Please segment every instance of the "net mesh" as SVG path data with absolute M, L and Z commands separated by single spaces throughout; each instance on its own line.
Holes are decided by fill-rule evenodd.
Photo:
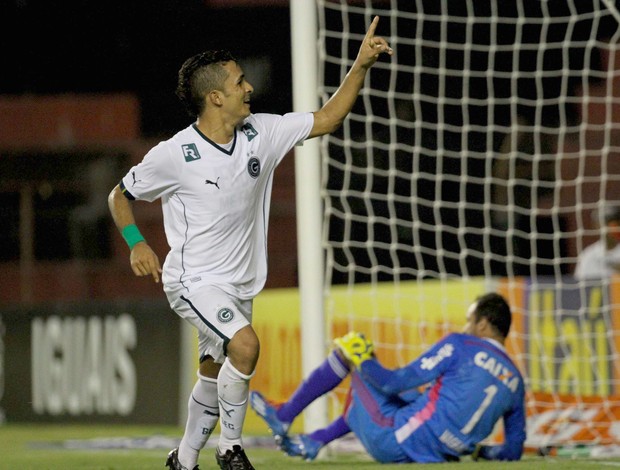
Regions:
M 492 288 L 504 292 L 513 307 L 515 320 L 508 346 L 525 376 L 528 388 L 529 440 L 551 445 L 562 443 L 606 443 L 618 441 L 610 424 L 616 419 L 618 359 L 615 289 L 611 279 L 593 282 L 573 279 L 577 256 L 600 236 L 599 215 L 620 198 L 620 57 L 618 50 L 618 12 L 611 1 L 503 1 L 469 0 L 459 2 L 415 1 L 321 1 L 319 5 L 319 55 L 322 98 L 327 99 L 336 89 L 353 62 L 368 25 L 376 14 L 380 17 L 377 34 L 387 39 L 396 54 L 381 58 L 368 75 L 366 85 L 342 128 L 322 141 L 322 195 L 325 209 L 326 293 L 330 338 L 354 327 L 375 338 L 380 356 L 391 366 L 404 365 L 447 332 L 461 329 L 468 304 L 478 295 Z M 585 421 L 600 411 L 600 426 Z M 579 422 L 582 428 L 567 432 L 567 422 Z

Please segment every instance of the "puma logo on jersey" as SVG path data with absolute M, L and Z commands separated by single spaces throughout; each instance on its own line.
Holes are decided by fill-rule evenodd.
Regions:
M 141 181 L 143 180 L 137 180 L 136 178 L 135 171 L 132 171 L 132 175 L 133 181 L 132 186 L 135 186 L 136 183 Z
M 205 184 L 209 185 L 213 185 L 218 189 L 220 189 L 218 182 L 219 182 L 219 177 L 218 177 L 215 182 L 208 179 L 205 180 Z

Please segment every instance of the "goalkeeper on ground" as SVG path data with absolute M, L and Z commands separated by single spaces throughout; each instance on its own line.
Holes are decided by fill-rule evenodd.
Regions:
M 327 358 L 299 387 L 286 403 L 274 406 L 257 391 L 251 393 L 251 406 L 266 422 L 280 446 L 287 454 L 313 460 L 324 445 L 352 431 L 372 457 L 381 463 L 434 462 L 457 461 L 462 454 L 492 460 L 518 460 L 522 455 L 526 432 L 523 378 L 503 346 L 511 325 L 511 310 L 502 296 L 490 293 L 479 298 L 469 307 L 463 332 L 448 335 L 407 366 L 394 370 L 385 369 L 374 356 L 372 343 L 359 333 L 353 332 L 335 340 L 335 349 Z M 328 426 L 306 435 L 290 436 L 287 431 L 294 418 L 315 399 L 336 387 L 351 372 L 351 384 L 343 415 Z M 491 432 L 501 417 L 504 425 L 504 443 L 496 446 L 479 445 Z M 419 386 L 429 385 L 423 393 L 418 392 Z

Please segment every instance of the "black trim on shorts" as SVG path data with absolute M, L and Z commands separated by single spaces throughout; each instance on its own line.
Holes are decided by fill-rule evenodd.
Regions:
M 227 347 L 231 339 L 227 337 L 212 324 L 204 317 L 192 303 L 191 301 L 182 295 L 179 297 L 189 305 L 189 306 L 204 323 L 224 341 L 223 346 L 223 352 L 226 357 L 227 355 Z

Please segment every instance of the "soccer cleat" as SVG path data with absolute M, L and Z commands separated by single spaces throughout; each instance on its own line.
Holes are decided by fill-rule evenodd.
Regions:
M 190 470 L 181 464 L 178 459 L 178 447 L 169 452 L 166 462 L 165 466 L 170 468 L 170 470 Z M 191 470 L 199 470 L 199 466 L 197 465 Z
M 285 436 L 282 440 L 280 447 L 287 455 L 295 457 L 295 456 L 299 456 L 308 461 L 315 459 L 323 445 L 322 443 L 309 437 L 308 435 L 302 434 L 295 436 Z
M 255 470 L 246 455 L 242 447 L 238 445 L 234 445 L 232 450 L 228 450 L 222 455 L 217 448 L 215 454 L 217 464 L 218 464 L 221 470 Z
M 341 337 L 334 339 L 334 343 L 344 356 L 348 360 L 357 368 L 365 361 L 372 358 L 374 353 L 374 346 L 372 341 L 366 339 L 362 333 L 352 331 Z
M 277 408 L 263 396 L 260 392 L 252 391 L 250 394 L 250 405 L 255 412 L 265 421 L 272 433 L 278 445 L 284 436 L 286 436 L 290 423 L 286 423 L 280 420 L 277 416 Z

